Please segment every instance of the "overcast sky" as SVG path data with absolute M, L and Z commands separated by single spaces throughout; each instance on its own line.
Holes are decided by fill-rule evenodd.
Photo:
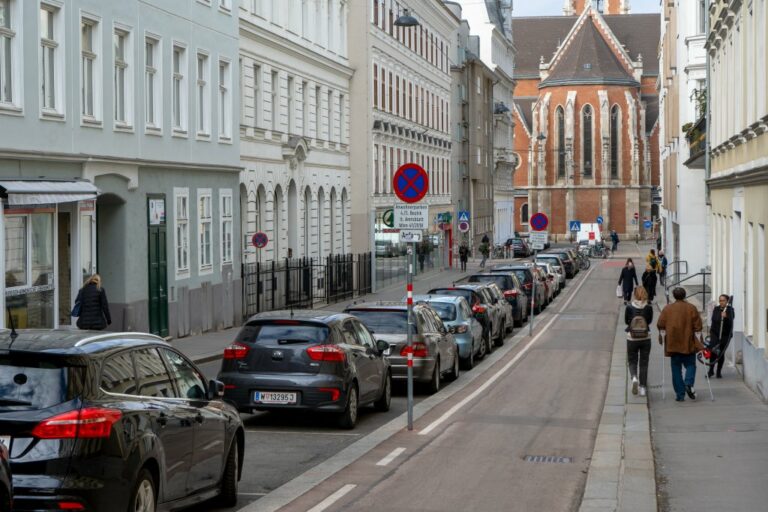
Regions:
M 514 16 L 541 16 L 562 15 L 562 9 L 564 4 L 563 0 L 514 0 Z M 631 12 L 634 13 L 660 12 L 660 0 L 631 0 Z

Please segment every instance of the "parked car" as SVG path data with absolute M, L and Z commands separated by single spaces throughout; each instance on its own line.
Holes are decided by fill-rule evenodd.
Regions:
M 475 274 L 467 277 L 466 281 L 470 283 L 476 282 L 481 283 L 495 283 L 502 291 L 505 298 L 513 307 L 514 321 L 514 326 L 521 326 L 528 316 L 528 304 L 525 291 L 517 276 L 514 272 L 503 273 L 503 272 Z
M 554 267 L 554 265 L 548 262 L 536 261 L 535 265 L 542 269 L 545 273 L 547 275 L 548 281 L 554 289 L 553 295 L 554 297 L 558 296 L 561 290 L 561 278 L 561 274 L 558 274 Z M 564 275 L 562 275 L 562 278 L 565 279 Z
M 450 287 L 434 288 L 427 292 L 428 295 L 436 295 L 462 297 L 466 299 L 472 310 L 474 318 L 478 320 L 483 328 L 483 336 L 486 341 L 486 353 L 492 352 L 493 343 L 492 339 L 496 332 L 497 313 L 495 311 L 485 307 L 484 302 L 488 299 L 478 291 L 468 288 L 454 285 Z
M 10 456 L 6 441 L 10 444 L 10 440 L 0 435 L 0 512 L 11 512 L 13 505 L 13 486 L 9 460 Z
M 552 254 L 542 253 L 537 256 L 535 260 L 537 263 L 541 262 L 550 264 L 553 269 L 557 274 L 560 282 L 560 290 L 564 289 L 566 285 L 567 281 L 565 271 L 565 267 L 563 262 L 559 256 Z
M 412 315 L 412 341 L 413 373 L 415 381 L 427 384 L 429 392 L 435 393 L 439 390 L 444 376 L 451 380 L 458 378 L 460 370 L 459 351 L 453 334 L 448 331 L 435 311 L 426 304 L 414 304 Z M 407 378 L 407 359 L 409 351 L 407 344 L 408 314 L 406 304 L 398 302 L 361 303 L 348 307 L 344 312 L 356 317 L 372 332 L 377 342 L 388 345 L 382 352 L 391 365 L 392 379 L 403 380 Z
M 480 283 L 468 283 L 465 279 L 456 283 L 454 287 L 442 289 L 433 289 L 428 293 L 436 293 L 452 295 L 457 295 L 464 294 L 465 298 L 473 297 L 473 311 L 483 316 L 477 318 L 483 318 L 485 321 L 484 327 L 486 327 L 488 344 L 488 353 L 492 351 L 494 344 L 502 343 L 505 333 L 505 313 L 501 305 L 497 304 L 495 297 L 490 294 L 486 288 L 487 285 Z M 473 292 L 469 295 L 467 292 Z
M 17 332 L 0 332 L 0 434 L 10 442 L 10 466 L 13 473 L 14 511 L 84 510 L 91 511 L 177 509 L 217 496 L 227 508 L 236 505 L 238 483 L 243 466 L 244 428 L 236 409 L 220 399 L 225 386 L 216 380 L 206 382 L 201 372 L 187 358 L 155 335 L 128 333 L 102 333 L 66 330 L 26 330 Z
M 531 263 L 532 269 L 538 277 L 539 281 L 544 287 L 546 294 L 546 299 L 542 306 L 545 308 L 554 300 L 555 294 L 555 284 L 550 280 L 548 275 L 546 271 L 541 268 L 533 263 Z
M 514 258 L 515 257 L 526 257 L 530 256 L 532 251 L 530 249 L 527 242 L 521 238 L 510 238 L 506 240 L 505 246 L 512 248 Z
M 474 366 L 475 358 L 481 359 L 486 355 L 487 349 L 483 336 L 483 327 L 474 317 L 472 311 L 464 297 L 421 295 L 413 296 L 413 301 L 428 304 L 436 312 L 456 341 L 462 365 L 465 370 L 471 370 Z
M 505 335 L 508 333 L 512 333 L 514 329 L 514 309 L 510 303 L 506 299 L 502 291 L 496 284 L 491 282 L 492 283 L 486 283 L 488 290 L 492 296 L 496 299 L 496 303 L 501 306 L 503 313 L 505 331 Z M 496 345 L 499 346 L 503 345 L 504 339 L 504 335 L 501 338 L 496 340 Z
M 257 410 L 304 410 L 337 414 L 338 425 L 344 428 L 355 428 L 360 407 L 371 404 L 379 411 L 390 410 L 392 375 L 389 363 L 383 354 L 390 346 L 386 343 L 377 344 L 371 333 L 358 319 L 350 315 L 310 310 L 264 312 L 251 317 L 240 330 L 234 342 L 225 349 L 219 377 L 226 387 L 224 396 L 242 412 Z
M 491 269 L 491 273 L 502 272 L 514 272 L 522 284 L 527 296 L 527 300 L 530 304 L 532 296 L 534 299 L 534 313 L 538 314 L 541 310 L 542 306 L 546 300 L 546 291 L 541 282 L 534 278 L 534 273 L 530 267 L 524 263 L 517 263 L 513 264 L 501 265 L 496 266 Z
M 576 265 L 575 260 L 571 255 L 569 250 L 555 248 L 543 253 L 539 253 L 537 257 L 548 255 L 553 255 L 558 257 L 563 263 L 567 279 L 574 278 L 578 269 L 578 265 Z

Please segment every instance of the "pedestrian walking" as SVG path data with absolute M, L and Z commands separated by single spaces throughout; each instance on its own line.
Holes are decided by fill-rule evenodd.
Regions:
M 78 319 L 76 323 L 77 327 L 84 330 L 103 330 L 112 323 L 106 294 L 104 289 L 101 285 L 101 277 L 97 274 L 93 274 L 85 283 L 79 291 L 75 301 L 75 307 L 72 313 L 77 313 Z
M 628 258 L 623 269 L 622 269 L 618 283 L 622 288 L 623 298 L 625 306 L 630 301 L 633 289 L 638 285 L 638 281 L 632 258 Z
M 465 242 L 459 247 L 459 256 L 461 267 L 461 271 L 466 271 L 467 267 L 467 263 L 469 255 L 469 250 Z
M 660 268 L 659 275 L 659 279 L 662 286 L 666 286 L 666 277 L 667 273 L 668 261 L 665 255 L 663 250 L 658 251 L 659 258 L 659 262 Z
M 490 251 L 489 244 L 486 242 L 484 242 L 480 244 L 479 249 L 478 249 L 481 254 L 482 257 L 480 265 L 480 268 L 484 268 Z M 483 238 L 487 240 L 487 236 Z
M 614 254 L 617 250 L 620 242 L 619 237 L 616 231 L 612 230 L 610 237 L 611 237 L 612 245 L 612 246 L 611 250 Z
M 725 354 L 731 340 L 735 315 L 733 307 L 729 304 L 730 297 L 724 294 L 719 296 L 719 305 L 713 311 L 710 323 L 710 340 L 709 347 L 717 358 L 710 367 L 707 376 L 712 377 L 716 367 L 716 378 L 722 378 L 722 369 L 724 362 Z
M 426 252 L 423 246 L 417 246 L 417 252 L 418 260 L 420 268 L 420 272 L 424 272 L 424 264 L 426 257 Z
M 666 306 L 662 311 L 657 323 L 660 334 L 659 343 L 665 342 L 665 357 L 670 358 L 673 385 L 677 401 L 684 401 L 686 393 L 691 400 L 696 400 L 695 382 L 696 370 L 696 353 L 705 348 L 699 340 L 702 329 L 702 320 L 696 307 L 685 301 L 686 291 L 680 287 L 673 289 L 673 296 L 676 302 Z M 686 370 L 683 376 L 683 366 Z
M 652 268 L 654 272 L 658 272 L 660 269 L 660 265 L 659 260 L 654 249 L 650 249 L 649 253 L 646 256 L 646 265 Z
M 488 244 L 490 243 L 490 240 L 487 233 L 485 233 L 481 240 L 481 243 Z
M 647 266 L 646 269 L 642 275 L 641 280 L 642 283 L 647 292 L 649 302 L 653 302 L 655 297 L 656 292 L 657 280 L 657 273 L 651 266 Z
M 625 319 L 627 338 L 627 358 L 632 384 L 632 394 L 646 396 L 647 392 L 647 377 L 649 357 L 651 346 L 650 326 L 653 319 L 653 307 L 648 303 L 646 290 L 642 287 L 637 287 L 634 291 L 632 301 L 625 309 Z

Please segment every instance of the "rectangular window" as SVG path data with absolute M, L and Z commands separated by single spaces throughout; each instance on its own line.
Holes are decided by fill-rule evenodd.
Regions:
M 279 125 L 278 122 L 279 113 L 278 96 L 278 81 L 279 77 L 277 71 L 272 71 L 271 76 L 271 98 L 272 120 L 272 130 L 275 131 L 277 130 Z
M 314 123 L 315 127 L 315 138 L 320 141 L 321 113 L 321 87 L 316 85 L 315 90 L 315 119 Z
M 339 142 L 343 144 L 345 141 L 346 134 L 345 131 L 345 97 L 342 93 L 339 96 L 339 125 L 338 132 Z
M 11 0 L 0 0 L 0 105 L 5 104 L 14 105 L 14 49 L 16 32 L 15 27 L 16 21 L 12 9 L 14 2 Z
M 374 63 L 373 68 L 373 73 L 374 77 L 373 86 L 373 105 L 376 110 L 379 106 L 379 93 L 378 89 L 379 85 L 378 74 L 378 65 Z
M 327 97 L 327 140 L 330 142 L 334 141 L 333 124 L 334 107 L 333 100 L 333 91 L 328 90 Z
M 129 33 L 123 30 L 116 29 L 113 35 L 114 57 L 114 94 L 113 98 L 114 104 L 114 119 L 117 124 L 129 125 L 129 113 L 130 91 L 128 90 L 130 82 L 129 77 Z
M 174 45 L 173 50 L 173 72 L 172 85 L 173 117 L 173 126 L 175 131 L 179 132 L 186 133 L 187 120 L 186 111 L 186 58 L 186 49 L 180 46 Z
M 310 137 L 309 107 L 309 83 L 306 81 L 302 81 L 302 123 L 303 133 L 305 137 Z
M 40 8 L 40 27 L 39 25 L 41 50 L 40 71 L 42 106 L 43 111 L 58 113 L 62 110 L 59 107 L 59 85 L 58 80 L 60 43 L 59 24 L 60 10 L 47 4 L 42 4 Z
M 211 193 L 211 189 L 198 189 L 198 251 L 199 265 L 201 273 L 212 271 L 212 222 Z
M 219 61 L 219 68 L 219 139 L 230 140 L 231 138 L 232 111 L 231 90 L 231 75 L 229 62 L 225 61 Z
M 253 90 L 254 96 L 254 127 L 263 127 L 263 108 L 264 110 L 262 91 L 262 70 L 260 65 L 254 65 L 253 67 L 254 81 Z
M 145 40 L 145 97 L 146 107 L 145 114 L 146 118 L 145 121 L 147 128 L 159 130 L 162 126 L 162 112 L 161 99 L 162 97 L 160 88 L 161 80 L 160 66 L 161 60 L 159 57 L 160 53 L 160 41 L 148 36 Z
M 221 257 L 222 264 L 231 264 L 233 260 L 233 201 L 231 189 L 222 189 L 220 192 L 219 202 L 220 208 L 220 215 Z
M 210 113 L 210 95 L 208 90 L 209 76 L 209 64 L 208 55 L 202 53 L 198 53 L 197 58 L 196 85 L 197 128 L 197 134 L 204 137 L 210 135 L 209 121 Z
M 295 131 L 295 126 L 294 119 L 295 121 L 294 110 L 294 94 L 295 82 L 293 77 L 289 76 L 287 80 L 287 106 L 288 128 L 288 133 L 292 135 Z
M 175 206 L 174 215 L 175 229 L 174 233 L 176 273 L 177 278 L 184 278 L 189 276 L 189 192 L 187 188 L 174 188 L 174 202 Z
M 97 58 L 96 50 L 98 46 L 95 41 L 96 21 L 84 18 L 81 21 L 81 113 L 84 118 L 95 118 L 94 103 L 94 96 L 96 87 L 94 74 L 98 71 L 98 67 L 96 64 Z

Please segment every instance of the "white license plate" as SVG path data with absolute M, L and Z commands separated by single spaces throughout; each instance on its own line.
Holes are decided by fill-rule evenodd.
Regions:
M 388 348 L 383 351 L 383 355 L 385 356 L 389 356 L 391 353 L 391 348 L 392 347 Z
M 257 392 L 254 393 L 254 402 L 258 403 L 267 404 L 289 405 L 297 403 L 297 393 L 277 392 Z
M 0 436 L 0 444 L 3 444 L 6 448 L 10 449 L 11 439 L 11 437 L 9 436 Z

